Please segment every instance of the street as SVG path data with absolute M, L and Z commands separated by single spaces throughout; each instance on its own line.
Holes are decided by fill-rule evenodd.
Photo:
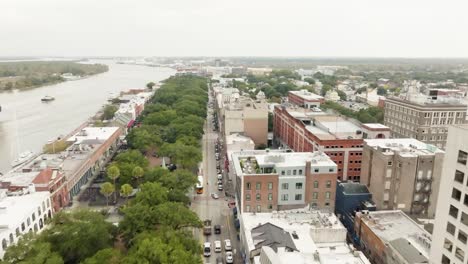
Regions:
M 194 194 L 194 199 L 192 202 L 192 210 L 194 210 L 202 221 L 208 219 L 212 221 L 212 234 L 208 236 L 203 235 L 203 229 L 196 230 L 195 236 L 203 246 L 203 242 L 211 242 L 211 257 L 204 257 L 204 263 L 216 263 L 216 258 L 221 257 L 226 264 L 226 259 L 224 247 L 224 239 L 231 239 L 232 249 L 234 256 L 234 263 L 242 263 L 239 254 L 237 237 L 237 233 L 234 224 L 233 211 L 228 207 L 228 202 L 233 199 L 225 196 L 226 189 L 218 192 L 217 163 L 215 151 L 215 146 L 218 139 L 218 132 L 213 130 L 213 108 L 209 108 L 207 120 L 205 124 L 205 132 L 202 143 L 203 153 L 203 159 L 202 164 L 204 180 L 204 189 L 203 194 Z M 223 249 L 221 253 L 214 253 L 214 242 L 217 240 L 221 241 Z M 224 165 L 224 149 L 220 148 L 219 155 L 220 168 L 223 169 Z M 213 227 L 218 224 L 221 225 L 221 234 L 215 234 Z M 228 181 L 227 177 L 223 175 L 223 187 L 232 186 Z M 210 195 L 216 192 L 220 197 L 216 200 Z M 210 102 L 213 102 L 211 95 L 210 96 Z M 231 189 L 229 193 L 233 193 Z

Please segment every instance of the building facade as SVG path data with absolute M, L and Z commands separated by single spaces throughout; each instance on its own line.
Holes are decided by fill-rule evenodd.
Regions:
M 422 101 L 418 102 L 392 97 L 386 98 L 384 109 L 384 125 L 390 127 L 393 138 L 414 138 L 426 143 L 435 145 L 440 148 L 444 148 L 447 137 L 448 126 L 452 124 L 461 124 L 466 122 L 466 118 L 467 106 L 462 104 L 442 101 Z
M 241 212 L 269 212 L 279 210 L 284 210 L 309 206 L 315 208 L 321 208 L 333 211 L 335 200 L 336 180 L 337 166 L 329 157 L 322 153 L 292 153 L 269 151 L 246 151 L 232 154 L 232 161 L 235 169 L 236 183 L 236 189 L 238 196 Z
M 362 160 L 361 183 L 366 185 L 373 196 L 373 200 L 379 210 L 394 210 L 399 209 L 406 213 L 426 215 L 430 217 L 434 217 L 441 176 L 441 171 L 444 154 L 442 150 L 414 139 L 371 139 L 365 140 Z
M 363 141 L 364 135 L 368 138 L 377 137 L 388 138 L 391 132 L 382 125 L 372 124 L 368 124 L 368 126 L 362 126 L 351 121 L 335 115 L 328 114 L 316 109 L 307 109 L 294 106 L 290 107 L 284 106 L 276 106 L 274 112 L 274 140 L 277 145 L 289 148 L 297 152 L 311 152 L 320 150 L 327 154 L 338 166 L 338 179 L 359 181 L 361 173 L 361 164 Z
M 310 92 L 306 90 L 301 90 L 297 91 L 289 91 L 288 94 L 288 102 L 305 108 L 310 109 L 317 107 L 320 107 L 320 104 L 325 102 L 324 97 L 318 95 Z
M 436 215 L 434 226 L 433 237 L 431 249 L 431 263 L 436 264 L 458 264 L 467 263 L 468 257 L 468 186 L 467 188 L 468 180 L 468 125 L 454 125 L 449 127 L 449 130 L 445 157 L 443 165 L 443 181 L 441 182 Z
M 355 226 L 355 230 L 361 249 L 371 262 L 375 264 L 421 264 L 429 262 L 429 254 L 431 242 L 430 234 L 426 230 L 400 210 L 390 211 L 376 211 L 374 212 L 364 211 L 356 213 Z

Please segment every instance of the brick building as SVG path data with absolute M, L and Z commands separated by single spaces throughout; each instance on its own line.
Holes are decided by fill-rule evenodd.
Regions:
M 321 96 L 310 92 L 306 90 L 300 90 L 298 91 L 289 91 L 288 94 L 288 102 L 305 108 L 311 109 L 315 107 L 320 107 L 320 104 L 325 102 L 325 98 Z
M 232 154 L 232 158 L 236 180 L 236 191 L 238 195 L 239 203 L 242 212 L 269 212 L 279 210 L 284 210 L 309 206 L 316 208 L 324 208 L 333 210 L 335 201 L 336 180 L 337 166 L 327 155 L 318 152 L 312 153 L 296 153 L 280 151 L 245 151 Z
M 274 110 L 274 140 L 278 145 L 292 149 L 297 152 L 311 152 L 320 150 L 327 154 L 338 166 L 338 179 L 359 181 L 361 172 L 361 164 L 363 141 L 364 138 L 389 138 L 390 132 L 388 128 L 380 124 L 361 124 L 343 118 L 339 116 L 325 113 L 317 109 L 308 109 L 295 106 L 290 107 L 284 106 L 276 106 Z

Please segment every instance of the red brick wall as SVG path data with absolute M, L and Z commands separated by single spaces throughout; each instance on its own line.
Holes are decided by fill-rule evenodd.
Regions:
M 329 208 L 334 208 L 336 191 L 337 175 L 336 173 L 331 173 L 323 174 L 325 173 L 317 174 L 311 174 L 310 163 L 307 163 L 306 167 L 305 198 L 305 203 L 308 205 L 315 202 L 319 208 L 324 208 L 326 207 L 325 203 L 329 203 Z M 313 195 L 314 191 L 318 193 L 318 199 L 313 199 Z M 326 200 L 326 192 L 330 192 L 330 198 Z M 331 182 L 330 188 L 327 188 L 326 185 L 327 181 Z M 314 188 L 314 183 L 316 180 L 318 183 L 318 188 Z M 313 164 L 312 167 L 313 170 Z
M 261 212 L 268 212 L 273 210 L 277 210 L 278 198 L 278 175 L 249 175 L 243 177 L 243 189 L 244 197 L 242 197 L 243 211 L 246 212 L 247 205 L 250 205 L 251 211 L 257 211 L 257 205 L 261 205 Z M 256 200 L 256 195 L 258 192 L 261 196 L 260 202 Z M 256 190 L 256 184 L 258 181 L 261 185 L 260 190 Z M 268 188 L 268 184 L 269 182 L 273 183 L 273 187 L 270 191 Z M 272 199 L 270 202 L 268 199 L 268 194 L 272 192 Z M 250 194 L 251 199 L 248 202 L 246 199 L 246 194 Z M 247 190 L 247 183 L 251 183 L 251 190 Z M 269 204 L 273 205 L 272 209 L 268 209 Z

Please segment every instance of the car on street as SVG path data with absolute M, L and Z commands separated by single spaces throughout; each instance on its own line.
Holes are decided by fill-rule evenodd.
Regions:
M 215 234 L 221 234 L 221 225 L 217 224 L 219 225 L 216 225 L 214 226 Z
M 230 239 L 226 239 L 224 242 L 225 246 L 225 250 L 227 251 L 231 251 L 232 249 L 231 243 Z
M 216 193 L 212 193 L 211 196 L 212 198 L 217 199 L 219 198 L 219 195 Z
M 222 174 L 218 174 L 217 177 L 220 181 L 222 178 Z
M 220 179 L 218 179 L 217 182 L 218 186 L 220 184 L 222 184 L 222 180 Z
M 217 240 L 214 242 L 214 250 L 216 253 L 220 253 L 222 250 L 221 241 Z
M 227 252 L 226 253 L 226 263 L 232 264 L 233 262 L 233 253 L 229 251 Z
M 211 256 L 211 243 L 209 242 L 205 242 L 204 245 L 204 256 L 207 257 Z
M 222 191 L 223 189 L 223 185 L 222 184 L 218 184 L 218 191 Z

